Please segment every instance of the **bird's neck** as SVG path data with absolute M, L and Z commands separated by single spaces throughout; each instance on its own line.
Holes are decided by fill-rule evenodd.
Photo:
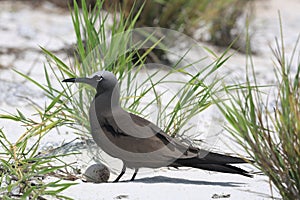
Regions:
M 97 93 L 94 100 L 97 111 L 98 111 L 99 109 L 100 113 L 105 113 L 110 112 L 115 108 L 119 108 L 120 106 L 120 101 L 119 103 L 120 98 L 120 94 L 119 91 L 115 90 L 111 92 L 107 91 L 101 93 Z

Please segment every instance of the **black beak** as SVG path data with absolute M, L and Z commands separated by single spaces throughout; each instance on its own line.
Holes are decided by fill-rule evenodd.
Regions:
M 63 80 L 62 82 L 66 82 L 77 83 L 83 83 L 88 84 L 96 88 L 97 88 L 97 86 L 98 82 L 91 78 L 83 78 L 77 77 L 79 78 L 71 78 Z
M 74 82 L 72 83 L 76 82 L 76 78 L 68 78 L 70 79 L 65 79 L 61 82 Z

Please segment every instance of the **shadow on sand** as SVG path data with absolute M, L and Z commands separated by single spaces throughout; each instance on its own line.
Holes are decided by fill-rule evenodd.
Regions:
M 172 178 L 164 176 L 156 176 L 154 177 L 149 177 L 137 179 L 130 182 L 137 183 L 150 183 L 148 184 L 157 183 L 166 183 L 185 184 L 204 185 L 220 186 L 229 187 L 240 187 L 244 185 L 244 183 L 234 182 L 227 182 L 203 181 L 191 180 L 179 178 Z

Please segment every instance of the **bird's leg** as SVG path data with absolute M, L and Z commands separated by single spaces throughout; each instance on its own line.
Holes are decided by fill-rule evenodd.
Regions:
M 126 170 L 126 167 L 124 163 L 123 162 L 123 167 L 121 173 L 119 175 L 113 182 L 118 182 L 119 180 L 124 174 Z
M 139 170 L 139 168 L 136 168 L 132 177 L 130 181 L 133 181 L 135 178 Z

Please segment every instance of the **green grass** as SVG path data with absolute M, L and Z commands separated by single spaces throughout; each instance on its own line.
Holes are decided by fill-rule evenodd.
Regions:
M 243 14 L 251 9 L 249 6 L 252 0 L 216 0 L 212 1 L 208 0 L 191 0 L 187 1 L 183 0 L 159 0 L 149 1 L 139 0 L 135 1 L 129 0 L 113 0 L 104 2 L 104 7 L 114 13 L 118 7 L 125 15 L 126 18 L 130 19 L 131 13 L 135 14 L 139 12 L 141 7 L 143 8 L 136 23 L 136 27 L 161 27 L 180 31 L 192 37 L 194 36 L 195 31 L 204 25 L 207 30 L 207 35 L 209 35 L 208 41 L 216 45 L 228 47 L 241 33 L 236 33 L 238 29 L 238 21 Z
M 22 199 L 30 198 L 34 199 L 41 198 L 45 196 L 50 196 L 68 199 L 68 198 L 58 194 L 75 183 L 60 183 L 59 178 L 54 181 L 44 182 L 45 177 L 55 173 L 58 170 L 64 171 L 65 167 L 66 169 L 70 165 L 61 161 L 65 155 L 54 155 L 50 156 L 44 155 L 39 153 L 40 142 L 49 131 L 60 124 L 63 120 L 52 116 L 53 113 L 46 110 L 45 108 L 45 113 L 40 113 L 40 121 L 35 120 L 28 118 L 21 113 L 21 111 L 17 111 L 17 114 L 1 114 L 0 118 L 11 120 L 21 123 L 28 130 L 22 134 L 14 143 L 8 140 L 2 129 L 0 129 L 0 142 L 1 146 L 0 157 L 0 194 L 3 199 L 9 199 L 13 198 Z
M 253 164 L 265 174 L 269 177 L 271 183 L 276 186 L 283 199 L 300 199 L 300 153 L 299 149 L 300 145 L 300 84 L 299 80 L 300 68 L 300 62 L 293 63 L 299 39 L 296 43 L 295 47 L 290 59 L 286 57 L 283 36 L 283 32 L 281 26 L 281 40 L 276 40 L 277 48 L 272 48 L 275 59 L 275 75 L 277 79 L 276 92 L 277 90 L 276 103 L 270 110 L 269 99 L 265 94 L 261 92 L 262 87 L 257 84 L 254 70 L 255 66 L 253 64 L 251 56 L 249 56 L 249 63 L 247 73 L 247 81 L 245 87 L 240 86 L 240 89 L 234 92 L 227 90 L 229 100 L 219 104 L 222 112 L 230 125 L 226 129 L 233 135 L 238 143 L 248 154 L 254 162 Z M 296 74 L 292 73 L 291 68 L 296 67 Z M 249 81 L 251 76 L 254 78 L 254 83 Z
M 173 67 L 163 77 L 156 80 L 160 69 L 149 74 L 143 81 L 139 81 L 140 72 L 146 70 L 144 63 L 147 56 L 154 49 L 163 49 L 164 45 L 160 42 L 165 38 L 156 36 L 155 29 L 152 32 L 147 29 L 133 29 L 140 13 L 131 17 L 124 19 L 122 14 L 119 14 L 120 20 L 113 19 L 114 23 L 109 27 L 110 31 L 107 32 L 106 21 L 109 16 L 101 14 L 100 9 L 103 6 L 100 0 L 90 13 L 85 6 L 82 6 L 83 15 L 80 14 L 76 2 L 74 5 L 74 11 L 72 14 L 73 23 L 77 38 L 77 48 L 74 66 L 70 68 L 57 57 L 50 52 L 44 49 L 44 51 L 50 59 L 49 66 L 53 68 L 53 62 L 57 66 L 61 74 L 56 76 L 58 81 L 68 77 L 84 77 L 88 76 L 96 71 L 105 70 L 112 71 L 117 77 L 121 86 L 121 103 L 124 108 L 130 111 L 141 115 L 150 106 L 154 104 L 161 105 L 160 98 L 155 87 L 173 82 L 179 84 L 180 88 L 166 107 L 162 108 L 157 119 L 157 122 L 165 121 L 165 124 L 157 124 L 167 128 L 164 130 L 174 136 L 179 129 L 186 125 L 189 119 L 208 107 L 211 103 L 208 96 L 213 92 L 213 84 L 207 87 L 204 83 L 207 77 L 219 68 L 224 62 L 213 62 L 197 74 L 190 74 L 184 69 L 191 66 L 186 66 L 178 67 L 184 58 L 180 57 Z M 84 131 L 80 127 L 79 132 L 89 133 L 88 111 L 89 105 L 95 93 L 94 90 L 83 85 L 79 85 L 75 92 L 69 86 L 61 83 L 64 93 L 61 98 L 69 102 L 62 105 L 70 118 L 75 120 L 74 122 L 84 127 Z M 173 74 L 183 74 L 188 77 L 189 81 L 185 82 L 169 80 Z M 153 99 L 145 105 L 140 103 L 151 93 L 155 94 Z M 144 40 L 134 42 L 135 36 L 143 34 Z M 147 42 L 148 49 L 141 55 L 138 50 L 144 48 Z M 100 26 L 95 26 L 96 19 L 101 19 Z M 201 62 L 192 64 L 197 66 Z M 46 89 L 51 88 L 50 83 Z M 58 89 L 50 89 L 54 91 L 58 91 Z M 162 116 L 168 119 L 161 119 Z M 179 96 L 180 94 L 181 98 L 174 98 Z M 110 32 L 110 36 L 106 33 Z M 216 83 L 220 80 L 216 79 Z

